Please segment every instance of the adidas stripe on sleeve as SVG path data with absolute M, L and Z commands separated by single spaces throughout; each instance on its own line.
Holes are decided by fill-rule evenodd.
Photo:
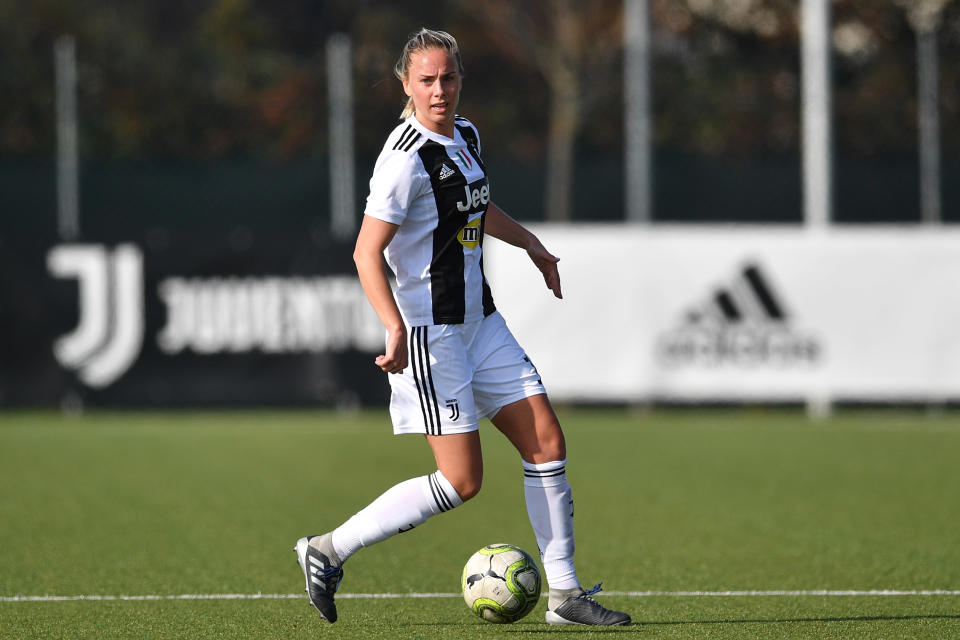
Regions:
M 409 153 L 410 147 L 418 141 L 420 135 L 412 126 L 406 130 L 394 131 L 377 161 L 370 182 L 370 190 L 364 214 L 398 225 L 403 224 L 414 201 L 421 196 L 425 185 L 429 188 L 429 178 L 419 165 L 416 155 Z M 393 148 L 387 147 L 394 139 Z

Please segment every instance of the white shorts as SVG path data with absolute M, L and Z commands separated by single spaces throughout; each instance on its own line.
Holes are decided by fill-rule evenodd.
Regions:
M 392 390 L 390 412 L 395 434 L 418 433 L 433 435 L 464 433 L 477 430 L 480 418 L 494 416 L 501 407 L 528 397 L 546 392 L 535 367 L 513 336 L 499 312 L 495 312 L 479 322 L 422 326 L 409 328 L 409 366 L 400 374 L 388 374 Z

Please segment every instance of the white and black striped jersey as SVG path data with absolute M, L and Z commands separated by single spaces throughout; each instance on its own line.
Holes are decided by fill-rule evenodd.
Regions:
M 385 252 L 387 262 L 396 275 L 398 307 L 409 326 L 475 322 L 496 311 L 491 294 L 483 274 L 482 249 L 485 216 L 490 198 L 489 182 L 480 154 L 479 138 L 474 124 L 457 115 L 453 140 L 432 132 L 411 115 L 390 134 L 377 160 L 371 179 L 365 214 L 400 226 Z

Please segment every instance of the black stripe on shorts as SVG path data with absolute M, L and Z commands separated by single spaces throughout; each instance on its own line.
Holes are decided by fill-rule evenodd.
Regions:
M 432 407 L 435 414 L 436 428 L 436 435 L 442 435 L 441 424 L 441 420 L 439 406 L 432 375 L 432 368 L 430 362 L 428 341 L 427 326 L 422 327 L 423 335 L 423 347 L 426 363 L 427 377 L 429 384 L 429 388 L 431 396 L 428 401 L 432 400 Z
M 432 434 L 432 425 L 430 421 L 430 415 L 424 402 L 423 388 L 421 387 L 419 370 L 420 366 L 420 353 L 419 344 L 417 340 L 418 334 L 418 327 L 413 327 L 410 333 L 409 340 L 409 355 L 412 374 L 418 392 L 418 396 L 423 416 L 426 433 Z
M 427 326 L 412 327 L 410 339 L 410 356 L 413 376 L 417 389 L 426 432 L 429 435 L 442 435 L 439 407 L 433 382 L 427 341 L 428 337 Z

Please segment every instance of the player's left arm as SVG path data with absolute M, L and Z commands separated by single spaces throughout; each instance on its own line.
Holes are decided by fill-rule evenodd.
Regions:
M 494 203 L 490 201 L 486 214 L 483 232 L 507 243 L 525 250 L 530 258 L 543 275 L 546 286 L 552 291 L 557 298 L 562 298 L 560 279 L 557 265 L 559 258 L 550 253 L 535 235 L 507 214 Z

